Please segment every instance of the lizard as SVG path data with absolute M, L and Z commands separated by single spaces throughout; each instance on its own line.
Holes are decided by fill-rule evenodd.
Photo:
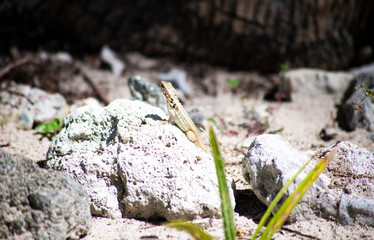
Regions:
M 166 99 L 168 111 L 170 115 L 169 119 L 166 121 L 169 123 L 175 122 L 180 129 L 186 134 L 187 138 L 197 146 L 207 153 L 209 152 L 203 143 L 201 138 L 198 132 L 197 128 L 189 116 L 180 102 L 177 96 L 176 91 L 173 86 L 171 82 L 161 81 L 160 83 L 161 89 Z

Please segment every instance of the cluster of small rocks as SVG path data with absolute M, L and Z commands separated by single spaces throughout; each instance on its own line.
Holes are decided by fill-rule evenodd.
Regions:
M 63 119 L 67 115 L 69 110 L 68 105 L 64 97 L 57 93 L 53 94 L 50 94 L 38 88 L 32 88 L 27 85 L 11 83 L 11 85 L 5 82 L 0 85 L 0 122 L 1 126 L 15 125 L 12 127 L 27 129 L 31 129 L 34 125 L 51 121 L 55 118 Z
M 167 118 L 165 101 L 158 87 L 139 77 L 131 77 L 129 81 L 129 87 L 135 100 L 115 100 L 105 107 L 95 103 L 80 107 L 76 106 L 69 115 L 66 101 L 59 95 L 51 95 L 40 90 L 21 85 L 4 86 L 0 92 L 1 124 L 16 122 L 18 127 L 30 129 L 36 123 L 46 122 L 54 118 L 64 118 L 63 128 L 51 144 L 44 164 L 48 170 L 42 169 L 30 160 L 0 152 L 0 238 L 18 237 L 26 239 L 38 238 L 43 239 L 76 239 L 88 233 L 92 215 L 114 218 L 163 219 L 193 219 L 197 217 L 220 217 L 220 201 L 214 164 L 211 157 L 193 144 L 176 126 L 161 124 Z M 303 152 L 295 150 L 281 136 L 264 134 L 255 138 L 251 144 L 242 164 L 243 175 L 257 197 L 268 206 L 277 193 L 301 166 L 311 157 L 316 159 L 299 176 L 287 192 L 288 195 L 314 166 L 319 159 L 333 148 L 338 150 L 326 172 L 322 174 L 290 216 L 290 221 L 309 219 L 320 217 L 336 219 L 343 224 L 363 223 L 374 227 L 374 159 L 373 154 L 348 142 L 341 142 L 331 147 L 314 152 Z M 370 74 L 332 73 L 308 70 L 288 73 L 287 77 L 293 86 L 298 88 L 293 93 L 294 97 L 315 96 L 322 94 L 337 94 L 347 87 L 340 109 L 348 109 L 349 103 L 359 95 L 350 88 L 363 82 L 370 88 L 374 77 Z M 372 131 L 373 116 L 371 98 L 366 98 L 364 113 L 351 112 L 342 113 L 351 129 L 359 127 Z M 191 94 L 191 89 L 185 85 L 185 73 L 178 69 L 159 76 L 160 80 L 172 80 L 181 87 L 185 95 Z M 205 118 L 200 114 L 196 114 L 197 124 Z M 233 191 L 230 187 L 233 208 L 235 204 Z

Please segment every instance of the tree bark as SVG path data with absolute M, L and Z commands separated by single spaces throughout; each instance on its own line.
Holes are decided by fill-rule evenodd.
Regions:
M 47 1 L 35 0 L 4 0 L 0 5 L 0 34 L 3 38 L 0 47 L 3 52 L 12 44 L 28 47 L 45 47 L 64 48 L 71 51 L 96 51 L 106 44 L 117 50 L 128 51 L 139 51 L 150 56 L 166 56 L 190 62 L 208 62 L 223 65 L 231 68 L 252 69 L 263 71 L 279 71 L 280 64 L 286 63 L 293 67 L 314 67 L 333 70 L 345 68 L 362 63 L 362 55 L 364 61 L 373 60 L 373 56 L 370 51 L 374 46 L 374 41 L 369 27 L 373 22 L 374 2 L 367 0 L 318 0 L 199 0 L 168 0 L 164 1 L 148 0 L 129 1 L 119 0 L 51 0 Z

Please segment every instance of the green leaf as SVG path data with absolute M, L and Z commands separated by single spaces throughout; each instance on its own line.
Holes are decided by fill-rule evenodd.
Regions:
M 283 71 L 284 72 L 289 70 L 289 65 L 285 63 L 284 63 L 280 65 L 281 71 Z
M 43 123 L 36 126 L 35 129 L 37 132 L 36 134 L 42 135 L 42 139 L 44 137 L 46 137 L 50 140 L 52 140 L 53 136 L 54 138 L 62 128 L 62 122 L 60 119 L 56 118 L 51 121 L 47 123 Z
M 372 89 L 365 87 L 364 86 L 364 90 L 369 96 L 374 97 L 374 91 Z
M 60 119 L 56 118 L 51 121 L 51 126 L 52 130 L 57 130 L 61 129 L 62 124 L 61 123 Z
M 213 240 L 213 237 L 200 228 L 201 227 L 196 224 L 191 223 L 186 221 L 175 220 L 170 222 L 166 225 L 166 226 L 178 229 L 179 230 L 187 231 L 189 233 L 193 236 L 195 240 Z
M 215 120 L 216 119 L 211 118 L 207 118 L 206 120 L 213 123 L 218 130 L 221 130 L 221 128 L 220 128 Z
M 284 130 L 283 127 L 278 129 L 270 131 L 269 130 L 269 134 L 275 134 L 283 131 Z
M 239 86 L 239 81 L 236 79 L 229 79 L 227 82 L 227 86 L 231 88 Z
M 221 211 L 223 219 L 225 238 L 227 240 L 232 240 L 236 239 L 236 229 L 234 221 L 233 211 L 231 203 L 225 174 L 223 157 L 220 152 L 218 142 L 215 134 L 211 126 L 209 132 L 210 142 L 212 149 L 214 161 L 215 163 L 217 176 L 219 185 L 219 189 L 221 201 Z

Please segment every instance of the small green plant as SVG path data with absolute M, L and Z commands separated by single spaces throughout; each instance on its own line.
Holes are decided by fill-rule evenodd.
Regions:
M 294 192 L 288 197 L 268 224 L 259 239 L 270 239 L 276 231 L 278 231 L 287 219 L 295 207 L 301 200 L 304 195 L 307 191 L 318 178 L 320 174 L 324 171 L 337 151 L 336 147 L 325 156 L 307 176 L 296 188 Z M 212 147 L 213 158 L 215 162 L 221 201 L 221 214 L 223 219 L 225 238 L 227 240 L 232 240 L 236 239 L 236 227 L 234 221 L 233 211 L 230 199 L 225 175 L 223 158 L 220 152 L 218 142 L 215 134 L 211 126 L 209 131 L 210 143 Z M 309 159 L 302 167 L 282 188 L 272 202 L 265 213 L 252 237 L 252 240 L 256 239 L 258 234 L 262 228 L 287 189 L 294 181 L 300 172 L 310 163 L 312 159 Z M 166 226 L 172 227 L 189 232 L 196 240 L 210 240 L 214 238 L 201 229 L 198 225 L 184 221 L 173 221 Z
M 232 240 L 236 239 L 236 229 L 234 221 L 233 211 L 232 207 L 226 179 L 224 167 L 224 161 L 220 151 L 218 142 L 215 134 L 211 126 L 209 130 L 209 138 L 212 150 L 214 160 L 215 164 L 217 177 L 218 179 L 220 196 L 221 200 L 221 212 L 223 220 L 224 230 L 226 240 Z
M 219 130 L 221 130 L 221 129 L 214 118 L 207 118 L 206 120 L 213 123 L 215 127 Z
M 361 84 L 360 87 L 365 94 L 364 98 L 358 103 L 355 101 L 352 102 L 352 105 L 355 106 L 355 110 L 362 110 L 364 109 L 364 105 L 361 103 L 368 97 L 374 98 L 374 90 L 371 89 L 366 87 L 365 84 Z M 360 89 L 357 87 L 355 87 L 354 90 L 357 91 Z
M 374 97 L 374 90 L 372 90 L 366 87 L 364 87 L 365 92 L 366 96 Z
M 282 86 L 286 80 L 286 74 L 289 70 L 290 68 L 288 64 L 286 63 L 284 63 L 280 65 L 280 73 L 279 71 L 280 85 Z
M 171 221 L 166 225 L 169 227 L 175 228 L 178 230 L 182 230 L 187 232 L 191 234 L 192 237 L 196 240 L 213 240 L 213 237 L 200 228 L 201 227 L 196 224 L 195 224 L 185 221 L 177 220 L 173 220 L 175 221 Z
M 337 147 L 328 153 L 326 157 L 322 159 L 300 184 L 297 187 L 294 191 L 286 200 L 279 209 L 270 222 L 269 222 L 261 236 L 260 239 L 271 239 L 272 235 L 281 228 L 281 227 L 287 219 L 295 207 L 301 200 L 304 195 L 307 191 L 318 178 L 319 176 L 326 168 L 331 161 L 334 155 L 337 151 Z M 299 173 L 309 164 L 312 159 L 309 159 L 302 167 L 282 188 L 271 203 L 267 210 L 263 216 L 252 238 L 252 240 L 256 239 L 257 235 L 262 227 L 265 223 L 275 207 L 282 197 L 284 193 L 291 184 L 296 178 Z
M 283 76 L 288 70 L 289 72 L 289 68 L 290 69 L 288 64 L 286 63 L 284 63 L 280 65 L 281 73 Z
M 236 227 L 235 227 L 233 211 L 225 175 L 224 164 L 223 158 L 221 154 L 219 149 L 219 145 L 215 134 L 211 126 L 209 130 L 209 135 L 210 143 L 212 147 L 212 151 L 215 164 L 216 168 L 216 172 L 218 180 L 219 188 L 221 203 L 221 214 L 223 219 L 224 231 L 226 240 L 236 240 Z M 188 232 L 197 240 L 210 240 L 214 238 L 205 232 L 198 226 L 194 224 L 183 221 L 173 221 L 166 226 L 177 228 L 179 230 L 183 230 Z
M 277 87 L 276 92 L 273 93 L 273 99 L 279 102 L 282 101 L 290 101 L 290 85 L 286 78 L 286 74 L 289 70 L 290 68 L 288 64 L 284 63 L 280 65 L 280 71 L 278 75 L 279 77 L 279 82 Z
M 269 131 L 269 134 L 276 134 L 281 132 L 285 129 L 283 127 L 275 130 L 273 130 Z
M 238 87 L 240 83 L 239 82 L 237 79 L 229 79 L 226 84 L 228 84 L 226 85 L 230 88 Z
M 45 137 L 52 141 L 53 138 L 59 133 L 62 128 L 62 123 L 63 123 L 60 119 L 56 118 L 51 121 L 47 123 L 43 123 L 36 126 L 35 129 L 37 132 L 35 133 L 41 135 L 41 139 L 43 139 Z

